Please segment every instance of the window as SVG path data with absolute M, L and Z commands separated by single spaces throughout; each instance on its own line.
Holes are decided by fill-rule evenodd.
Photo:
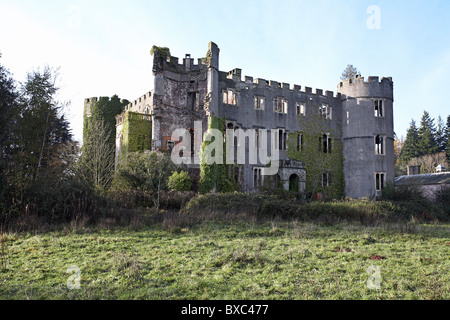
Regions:
M 378 135 L 376 136 L 375 137 L 375 154 L 380 155 L 384 155 L 384 137 L 379 135 Z
M 288 110 L 288 103 L 286 99 L 284 98 L 278 97 L 273 100 L 273 102 L 274 112 L 287 114 Z
M 332 118 L 332 108 L 330 106 L 323 104 L 325 105 L 320 106 L 319 109 L 319 115 L 320 115 L 326 119 L 329 120 L 333 119 Z
M 257 96 L 255 96 L 254 99 L 254 104 L 255 110 L 264 110 L 265 104 L 265 97 Z
M 191 111 L 195 111 L 197 107 L 197 101 L 198 101 L 197 97 L 197 93 L 195 92 L 189 92 L 188 95 L 188 107 Z
M 287 132 L 283 129 L 279 129 L 278 136 L 278 149 L 281 150 L 287 150 Z
M 223 100 L 223 104 L 236 105 L 237 105 L 237 96 L 235 92 L 231 90 L 227 90 L 222 92 Z
M 303 136 L 300 132 L 297 136 L 297 151 L 303 151 Z
M 332 147 L 332 142 L 331 137 L 327 134 L 325 134 L 321 137 L 319 137 L 319 150 L 320 150 L 324 153 L 331 153 Z
M 296 103 L 296 107 L 297 115 L 301 115 L 305 116 L 306 114 L 306 105 L 301 103 Z
M 261 173 L 261 168 L 255 168 L 253 169 L 254 177 L 254 186 L 255 188 L 261 186 L 263 186 L 263 177 Z
M 376 174 L 375 172 L 375 185 L 376 191 L 380 191 L 384 188 L 385 184 L 385 173 L 381 173 L 377 172 Z
M 349 116 L 349 111 L 347 111 L 346 114 L 347 118 L 346 123 L 348 126 L 350 121 Z
M 383 101 L 381 100 L 374 100 L 374 105 L 375 117 L 384 117 L 384 110 Z
M 331 182 L 330 179 L 330 173 L 323 173 L 322 176 L 322 187 L 329 187 Z
M 255 129 L 255 147 L 257 148 L 261 148 L 261 143 L 260 132 L 259 130 L 261 129 Z
M 175 142 L 170 140 L 168 140 L 167 143 L 167 149 L 169 152 L 173 152 L 172 151 L 175 145 Z

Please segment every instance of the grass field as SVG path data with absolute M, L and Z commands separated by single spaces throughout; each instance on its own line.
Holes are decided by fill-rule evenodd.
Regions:
M 1 238 L 0 259 L 0 299 L 223 299 L 387 299 L 450 299 L 450 225 L 409 223 L 389 224 L 370 227 L 355 223 L 341 223 L 334 225 L 293 221 L 273 221 L 262 223 L 218 223 L 206 222 L 187 228 L 169 229 L 157 224 L 134 230 L 126 227 L 106 228 L 67 228 L 43 233 L 3 233 Z M 79 287 L 69 289 L 68 285 L 76 284 L 79 276 Z

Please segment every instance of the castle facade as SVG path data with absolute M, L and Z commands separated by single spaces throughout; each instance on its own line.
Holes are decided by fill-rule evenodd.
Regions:
M 275 146 L 279 154 L 278 169 L 271 181 L 285 188 L 304 194 L 306 189 L 324 192 L 335 183 L 342 185 L 342 195 L 355 198 L 379 196 L 386 183 L 394 180 L 393 82 L 391 78 L 370 77 L 366 80 L 358 75 L 337 84 L 337 93 L 248 76 L 242 77 L 241 68 L 225 72 L 219 69 L 219 47 L 210 41 L 207 56 L 196 61 L 187 55 L 182 60 L 158 50 L 153 51 L 153 89 L 125 106 L 124 112 L 116 116 L 116 164 L 120 163 L 128 152 L 147 150 L 170 152 L 182 139 L 173 138 L 173 131 L 184 127 L 191 135 L 193 142 L 195 129 L 206 132 L 213 119 L 221 119 L 225 130 L 230 129 L 254 130 L 244 143 L 253 142 L 258 149 L 262 141 Z M 261 187 L 268 178 L 263 172 L 267 165 L 258 161 L 252 163 L 248 161 L 229 167 L 229 177 L 241 186 L 241 191 L 253 191 Z M 312 123 L 318 114 L 325 125 L 319 134 L 315 131 L 313 141 L 317 141 L 317 148 L 324 157 L 339 153 L 338 162 L 318 173 L 310 168 L 321 161 L 300 156 L 312 127 L 304 124 Z M 188 166 L 195 175 L 200 176 L 200 164 L 192 162 Z M 189 155 L 194 156 L 198 152 L 193 143 Z M 266 139 L 261 139 L 262 129 L 269 130 Z M 95 98 L 85 100 L 86 111 Z M 251 149 L 246 148 L 246 159 L 250 158 Z M 340 168 L 336 173 L 334 167 Z

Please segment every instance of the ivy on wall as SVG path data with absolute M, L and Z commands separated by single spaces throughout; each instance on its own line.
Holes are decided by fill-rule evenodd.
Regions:
M 340 198 L 344 196 L 345 190 L 345 183 L 343 167 L 344 158 L 343 155 L 343 144 L 340 138 L 341 135 L 337 134 L 334 129 L 330 127 L 328 121 L 318 114 L 314 112 L 307 117 L 300 115 L 298 121 L 302 132 L 289 133 L 287 153 L 289 158 L 299 160 L 305 162 L 306 176 L 306 192 L 311 196 L 316 192 L 323 192 L 332 198 Z M 331 139 L 331 149 L 324 153 L 323 138 L 323 134 L 327 134 Z M 329 186 L 322 186 L 323 173 L 329 173 Z M 301 139 L 298 138 L 301 134 Z
M 152 132 L 152 122 L 147 119 L 148 115 L 145 115 L 134 112 L 129 111 L 124 114 L 123 126 L 121 131 L 123 139 L 122 152 L 121 154 L 123 160 L 125 159 L 128 153 L 135 152 L 141 152 L 147 150 L 151 150 Z
M 111 134 L 108 142 L 112 145 L 115 145 L 115 137 L 116 115 L 120 114 L 124 111 L 124 107 L 130 102 L 127 100 L 120 100 L 118 96 L 115 95 L 110 98 L 108 97 L 101 97 L 95 101 L 90 101 L 90 111 L 91 115 L 88 119 L 86 112 L 87 112 L 87 105 L 85 102 L 83 133 L 83 144 L 88 143 L 90 134 L 89 135 L 90 128 L 89 123 L 94 123 L 102 119 L 107 129 L 111 131 Z
M 234 168 L 234 165 L 226 165 L 226 142 L 223 142 L 223 164 L 214 163 L 209 165 L 205 161 L 207 156 L 204 151 L 206 147 L 214 141 L 203 141 L 201 151 L 200 177 L 199 186 L 199 192 L 203 194 L 213 191 L 222 192 L 229 192 L 238 191 L 242 188 L 240 184 L 230 179 L 229 174 L 230 166 Z M 216 129 L 220 130 L 223 137 L 225 130 L 225 119 L 220 119 L 212 115 L 207 129 Z

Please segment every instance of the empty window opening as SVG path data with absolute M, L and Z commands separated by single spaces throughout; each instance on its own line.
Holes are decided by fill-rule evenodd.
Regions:
M 263 185 L 263 177 L 261 173 L 261 168 L 255 168 L 253 169 L 254 175 L 254 187 L 264 186 Z
M 194 130 L 192 129 L 190 129 L 189 134 L 190 132 L 191 148 L 191 157 L 192 157 L 195 155 L 195 151 L 194 146 L 195 146 L 194 139 L 195 139 Z
M 332 141 L 331 137 L 327 134 L 325 134 L 321 137 L 319 137 L 319 150 L 324 153 L 331 153 L 332 147 Z
M 257 96 L 256 96 L 254 98 L 254 104 L 255 110 L 264 110 L 265 106 L 265 97 Z
M 287 132 L 283 129 L 279 129 L 278 136 L 278 149 L 281 150 L 287 150 Z
M 167 142 L 167 149 L 169 152 L 173 152 L 172 151 L 175 145 L 175 142 L 170 140 L 168 141 Z
M 303 151 L 303 136 L 300 132 L 297 136 L 297 151 Z
M 385 186 L 385 173 L 376 173 L 375 176 L 375 183 L 376 191 L 381 191 Z
M 260 144 L 260 140 L 259 129 L 255 129 L 255 144 L 256 148 L 261 148 Z
M 384 117 L 384 110 L 383 101 L 381 100 L 374 100 L 374 105 L 375 117 Z
M 237 105 L 237 99 L 236 94 L 235 92 L 231 90 L 226 90 L 228 91 L 223 91 L 223 103 L 226 104 L 233 105 Z
M 279 137 L 278 135 L 279 142 L 278 144 L 279 150 L 283 150 L 283 130 L 279 130 Z
M 301 115 L 305 116 L 306 114 L 306 105 L 301 103 L 297 103 L 296 106 L 297 115 Z
M 188 107 L 191 111 L 195 111 L 197 106 L 197 93 L 195 92 L 192 92 L 188 93 Z
M 287 114 L 288 110 L 288 103 L 286 99 L 284 98 L 278 97 L 273 100 L 273 102 L 274 112 Z
M 329 106 L 324 104 L 325 105 L 320 106 L 319 109 L 319 115 L 320 115 L 324 118 L 328 120 L 331 120 L 332 118 L 332 107 Z
M 379 135 L 378 134 L 375 138 L 375 154 L 380 155 L 384 155 L 384 137 Z

